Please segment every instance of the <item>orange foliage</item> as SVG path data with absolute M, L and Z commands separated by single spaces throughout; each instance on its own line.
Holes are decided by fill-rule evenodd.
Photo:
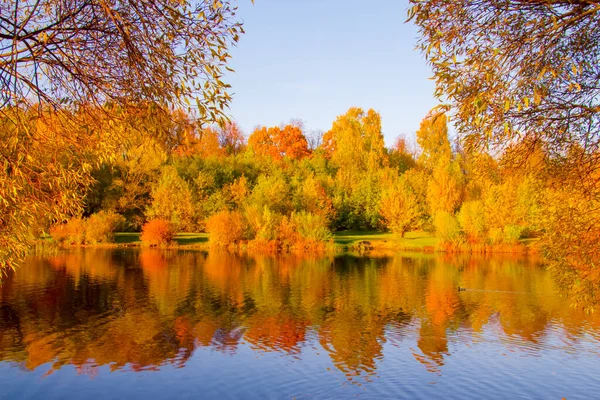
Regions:
M 142 229 L 142 232 L 140 237 L 143 243 L 153 246 L 167 244 L 173 240 L 175 233 L 172 225 L 169 221 L 162 219 L 153 219 L 145 224 Z
M 282 128 L 276 127 L 268 128 L 264 127 L 256 129 L 248 139 L 248 144 L 258 156 L 270 157 L 276 160 L 280 160 L 285 157 L 291 159 L 302 159 L 310 154 L 307 141 L 299 126 L 287 125 Z
M 73 244 L 84 244 L 85 240 L 85 220 L 81 218 L 72 218 L 67 222 L 63 224 L 57 224 L 51 227 L 49 231 L 52 238 L 56 241 L 60 243 Z
M 206 229 L 209 234 L 209 241 L 212 246 L 225 247 L 239 242 L 245 238 L 246 228 L 246 223 L 243 215 L 239 212 L 222 211 L 210 217 L 206 223 Z
M 225 155 L 225 150 L 220 146 L 219 135 L 217 131 L 210 128 L 206 128 L 201 132 L 200 137 L 196 145 L 196 151 L 200 156 L 204 158 L 211 157 L 219 157 Z

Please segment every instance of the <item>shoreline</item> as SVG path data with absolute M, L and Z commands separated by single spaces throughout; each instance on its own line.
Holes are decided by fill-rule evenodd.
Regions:
M 389 233 L 344 231 L 335 233 L 331 242 L 326 244 L 323 249 L 308 250 L 302 249 L 284 251 L 259 249 L 249 247 L 247 242 L 230 248 L 220 248 L 219 251 L 229 251 L 233 253 L 251 254 L 255 253 L 272 254 L 292 254 L 305 253 L 329 255 L 346 254 L 394 253 L 399 252 L 463 254 L 511 254 L 534 255 L 538 254 L 537 239 L 522 239 L 515 245 L 500 244 L 496 245 L 463 243 L 459 245 L 438 245 L 439 240 L 423 232 L 410 232 L 403 238 L 399 238 Z M 85 244 L 59 244 L 49 237 L 41 238 L 37 244 L 45 247 L 50 244 L 58 248 L 100 248 L 108 249 L 131 248 L 210 251 L 216 249 L 208 243 L 208 235 L 203 233 L 179 233 L 170 244 L 155 246 L 149 246 L 142 243 L 139 239 L 139 233 L 116 233 L 115 243 Z

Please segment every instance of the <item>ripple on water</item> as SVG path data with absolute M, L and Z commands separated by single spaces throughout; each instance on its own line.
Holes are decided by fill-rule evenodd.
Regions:
M 40 262 L 10 278 L 10 284 L 0 288 L 0 367 L 22 364 L 27 372 L 15 373 L 16 368 L 3 368 L 0 383 L 6 393 L 63 398 L 71 396 L 98 398 L 307 398 L 457 398 L 593 398 L 600 390 L 599 331 L 597 318 L 580 314 L 555 297 L 547 271 L 515 260 L 487 259 L 454 260 L 450 257 L 423 256 L 392 258 L 341 258 L 305 261 L 263 257 L 259 260 L 217 255 L 153 251 L 141 253 L 120 251 L 117 258 L 98 251 L 89 254 L 84 250 L 63 261 Z M 486 290 L 457 292 L 463 281 Z M 51 375 L 42 377 L 57 360 L 62 365 Z M 108 371 L 120 366 L 118 374 Z

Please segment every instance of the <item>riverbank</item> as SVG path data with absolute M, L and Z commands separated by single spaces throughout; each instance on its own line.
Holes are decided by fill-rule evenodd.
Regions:
M 522 239 L 515 245 L 479 246 L 467 246 L 456 248 L 449 248 L 439 245 L 439 239 L 432 236 L 428 233 L 423 231 L 408 232 L 401 238 L 391 233 L 355 231 L 341 231 L 333 234 L 333 248 L 336 253 L 359 253 L 409 251 L 420 252 L 493 253 L 538 253 L 537 239 Z M 205 233 L 178 233 L 172 243 L 161 247 L 169 249 L 186 249 L 209 250 L 209 235 Z M 84 245 L 79 247 L 117 248 L 124 247 L 143 247 L 139 233 L 120 232 L 115 234 L 115 242 L 106 244 Z M 44 241 L 53 241 L 48 236 Z

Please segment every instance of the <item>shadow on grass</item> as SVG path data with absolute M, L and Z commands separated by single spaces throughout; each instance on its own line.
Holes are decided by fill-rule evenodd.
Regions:
M 392 235 L 389 233 L 373 231 L 341 231 L 334 233 L 334 242 L 342 245 L 346 245 L 362 241 L 373 241 L 388 240 L 392 238 Z
M 208 234 L 204 233 L 181 233 L 176 235 L 175 240 L 179 245 L 190 245 L 206 243 L 208 242 Z
M 115 243 L 120 244 L 126 244 L 135 243 L 140 241 L 140 233 L 132 232 L 122 232 L 120 233 L 115 233 Z

